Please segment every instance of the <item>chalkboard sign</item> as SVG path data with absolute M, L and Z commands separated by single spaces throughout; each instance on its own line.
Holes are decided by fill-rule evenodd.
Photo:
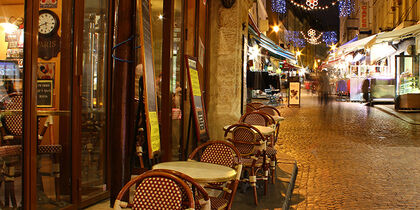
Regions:
M 151 27 L 150 6 L 150 0 L 143 0 L 140 9 L 140 35 L 141 33 L 140 40 L 141 47 L 143 58 L 142 56 L 143 70 L 143 77 L 145 104 L 146 121 L 147 133 L 148 144 L 149 158 L 151 159 L 160 152 L 160 140 L 159 127 L 157 107 L 156 99 L 154 71 L 153 55 Z
M 197 140 L 201 141 L 205 141 L 209 140 L 207 124 L 206 115 L 205 109 L 203 105 L 204 104 L 203 99 L 201 94 L 201 90 L 198 72 L 197 67 L 197 59 L 189 56 L 185 56 L 187 73 L 191 99 L 191 104 L 194 115 Z
M 37 83 L 37 107 L 52 107 L 53 103 L 53 80 L 38 80 Z

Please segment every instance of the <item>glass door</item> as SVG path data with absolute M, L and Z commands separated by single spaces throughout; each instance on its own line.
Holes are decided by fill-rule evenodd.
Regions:
M 107 72 L 108 31 L 108 0 L 99 0 L 97 1 L 85 1 L 84 10 L 83 39 L 83 64 L 81 88 L 81 149 L 81 196 L 82 202 L 101 199 L 105 196 L 107 191 L 106 180 L 107 147 L 106 145 L 107 107 L 108 79 Z

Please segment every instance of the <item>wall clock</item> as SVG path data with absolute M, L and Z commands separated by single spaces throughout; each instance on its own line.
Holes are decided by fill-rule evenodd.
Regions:
M 59 19 L 58 17 L 53 11 L 49 10 L 42 10 L 40 11 L 39 12 L 39 32 L 40 36 L 50 36 L 57 33 L 59 26 Z

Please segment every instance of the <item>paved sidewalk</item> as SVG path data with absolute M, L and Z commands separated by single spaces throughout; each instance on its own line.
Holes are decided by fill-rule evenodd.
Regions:
M 420 111 L 416 112 L 402 112 L 397 111 L 394 109 L 394 105 L 375 105 L 374 107 L 381 110 L 381 111 L 385 111 L 384 112 L 394 116 L 411 124 L 418 125 L 420 125 Z

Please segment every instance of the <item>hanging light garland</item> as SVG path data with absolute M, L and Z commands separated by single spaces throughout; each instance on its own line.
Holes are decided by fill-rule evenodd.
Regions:
M 344 0 L 337 0 L 333 1 L 329 4 L 328 5 L 320 6 L 318 4 L 318 0 L 307 0 L 306 3 L 307 4 L 301 4 L 297 2 L 294 0 L 289 0 L 291 4 L 302 9 L 310 11 L 311 10 L 324 10 L 328 9 L 333 6 L 334 6 L 340 2 Z
M 271 6 L 273 12 L 277 12 L 282 14 L 286 13 L 286 0 L 272 0 L 272 6 L 271 4 L 272 8 Z
M 337 35 L 338 34 L 334 31 L 325 31 L 327 32 L 323 32 L 322 38 L 323 42 L 325 42 L 327 46 L 331 46 L 338 42 Z
M 306 3 L 307 6 L 312 9 L 317 6 L 318 6 L 318 0 L 307 0 Z
M 301 34 L 307 42 L 313 45 L 317 45 L 321 43 L 322 42 L 318 39 L 320 39 L 323 33 L 321 32 L 317 37 L 316 35 L 316 31 L 314 29 L 310 29 L 310 31 L 309 29 L 307 33 L 308 35 L 307 37 L 302 31 L 300 32 Z
M 287 31 L 286 29 L 285 34 L 285 38 L 286 42 L 287 42 L 291 43 L 294 47 L 298 47 L 301 48 L 305 47 L 306 43 L 304 39 L 300 38 L 299 37 L 299 32 L 297 31 Z
M 339 3 L 339 16 L 342 17 L 346 17 L 351 15 L 351 14 L 354 10 L 354 2 L 353 4 L 352 0 L 340 0 Z

